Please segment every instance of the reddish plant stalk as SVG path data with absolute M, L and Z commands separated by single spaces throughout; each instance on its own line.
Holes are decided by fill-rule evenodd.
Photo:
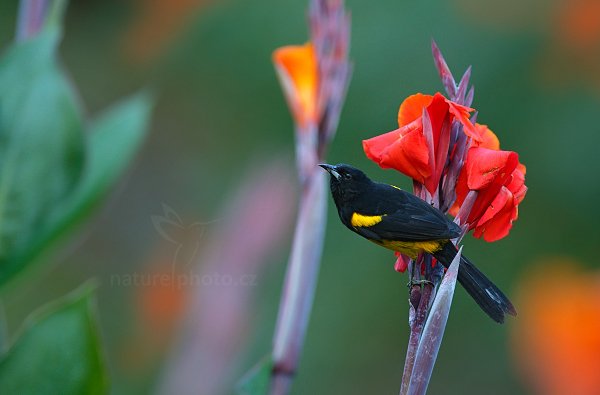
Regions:
M 21 41 L 25 40 L 35 35 L 42 28 L 49 4 L 49 0 L 21 0 L 19 4 L 16 32 L 16 40 Z
M 274 339 L 273 354 L 272 394 L 287 394 L 291 385 L 293 375 L 295 374 L 303 345 L 311 311 L 319 271 L 326 217 L 326 202 L 327 195 L 326 176 L 324 172 L 317 171 L 312 173 L 306 181 L 302 193 L 292 250 L 289 261 Z
M 419 301 L 414 317 L 410 323 L 410 334 L 404 368 L 401 385 L 400 394 L 403 395 L 407 394 L 418 348 L 422 332 L 427 316 L 428 309 L 434 294 L 434 288 L 432 283 L 426 282 L 422 287 L 418 285 L 413 286 L 413 290 L 419 294 Z M 415 308 L 411 304 L 411 309 Z
M 302 70 L 314 74 L 317 85 L 311 100 L 316 110 L 301 113 L 303 101 L 299 99 L 292 76 L 293 71 L 282 64 L 277 65 L 277 70 L 289 103 L 296 103 L 291 106 L 296 122 L 296 148 L 298 172 L 302 190 L 291 254 L 289 259 L 273 344 L 272 361 L 273 365 L 270 390 L 272 395 L 284 395 L 289 393 L 303 346 L 315 292 L 320 264 L 326 220 L 327 196 L 327 176 L 317 165 L 322 160 L 335 133 L 350 76 L 350 64 L 348 58 L 350 21 L 342 0 L 310 0 L 309 12 L 310 42 L 314 51 L 315 67 L 312 71 Z

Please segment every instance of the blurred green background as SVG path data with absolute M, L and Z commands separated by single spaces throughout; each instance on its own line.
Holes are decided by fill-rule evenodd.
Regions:
M 94 114 L 116 99 L 148 85 L 159 93 L 149 137 L 134 167 L 93 222 L 81 228 L 74 240 L 2 293 L 11 334 L 34 308 L 71 290 L 91 276 L 100 279 L 98 305 L 114 394 L 151 392 L 176 334 L 176 326 L 146 319 L 141 287 L 110 286 L 110 275 L 150 272 L 170 248 L 152 224 L 152 215 L 161 215 L 164 202 L 189 222 L 211 220 L 251 165 L 282 155 L 293 169 L 293 126 L 271 63 L 271 53 L 277 46 L 306 42 L 306 1 L 167 0 L 107 1 L 72 1 L 68 9 L 61 54 L 89 114 Z M 374 178 L 409 187 L 404 175 L 379 169 L 362 154 L 361 140 L 396 128 L 397 107 L 406 96 L 416 92 L 432 93 L 442 90 L 430 53 L 430 40 L 434 37 L 457 77 L 471 64 L 478 121 L 488 125 L 500 138 L 502 148 L 517 151 L 527 168 L 528 195 L 520 207 L 520 217 L 507 239 L 491 244 L 467 236 L 465 253 L 510 295 L 528 265 L 545 257 L 570 256 L 595 268 L 600 235 L 596 205 L 600 197 L 600 161 L 595 160 L 600 142 L 600 20 L 595 2 L 561 0 L 495 1 L 459 0 L 427 2 L 347 0 L 352 16 L 351 56 L 355 69 L 338 131 L 328 157 L 330 162 L 348 162 L 364 169 Z M 330 209 L 322 268 L 308 335 L 294 394 L 336 394 L 397 393 L 408 336 L 406 276 L 393 272 L 394 255 L 360 239 L 344 229 Z M 513 321 L 503 326 L 493 324 L 461 290 L 457 292 L 430 388 L 430 394 L 498 394 L 531 392 L 521 379 L 510 350 L 509 333 Z M 270 348 L 289 245 L 290 235 L 267 271 L 257 278 L 258 305 L 253 313 L 251 344 L 241 349 L 234 376 L 239 376 Z M 4 48 L 12 40 L 17 3 L 4 0 L 0 1 L 0 42 Z M 180 298 L 169 296 L 160 313 L 165 321 L 180 319 Z

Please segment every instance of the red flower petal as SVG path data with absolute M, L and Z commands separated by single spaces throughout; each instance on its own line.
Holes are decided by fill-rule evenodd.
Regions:
M 527 191 L 527 187 L 525 185 L 525 176 L 524 172 L 526 167 L 519 163 L 516 169 L 512 173 L 510 178 L 505 185 L 512 193 L 515 199 L 515 204 L 519 204 L 524 198 Z
M 503 186 L 500 190 L 483 215 L 478 222 L 478 226 L 483 224 L 491 220 L 495 216 L 506 206 L 508 202 L 512 203 L 513 197 L 512 193 L 507 188 Z
M 512 174 L 518 164 L 518 156 L 515 152 L 509 151 L 499 151 L 478 147 L 474 147 L 469 150 L 466 161 L 457 183 L 457 203 L 462 204 L 469 190 L 474 190 L 478 191 L 478 195 L 467 220 L 472 230 L 500 192 L 502 187 L 511 180 Z
M 408 266 L 409 260 L 411 259 L 406 256 L 399 253 L 394 253 L 397 257 L 397 259 L 394 265 L 394 269 L 398 272 L 402 272 L 401 273 L 405 272 Z
M 375 162 L 382 168 L 393 168 L 422 183 L 431 175 L 431 170 L 429 164 L 429 155 L 426 141 L 421 132 L 421 128 L 419 122 L 414 122 L 404 127 L 363 141 L 363 148 L 367 157 Z
M 479 221 L 476 227 L 473 235 L 479 239 L 482 235 L 485 241 L 490 242 L 496 241 L 507 236 L 512 226 L 512 222 L 518 218 L 518 210 L 511 192 L 506 187 L 502 187 L 500 191 L 484 215 Z
M 474 109 L 464 106 L 458 104 L 446 99 L 449 106 L 449 111 L 463 126 L 464 133 L 476 141 L 481 141 L 481 137 L 479 136 L 479 132 L 471 122 L 469 118 L 470 118 L 470 112 L 474 111 Z
M 450 102 L 442 95 L 440 93 L 436 93 L 433 98 L 427 109 L 428 114 L 430 119 L 433 133 L 433 146 L 436 153 L 438 152 L 438 145 L 440 140 L 443 124 L 448 116 Z M 448 148 L 446 145 L 444 152 L 447 155 Z M 449 129 L 447 132 L 449 137 Z
M 427 181 L 426 186 L 429 192 L 433 195 L 438 187 L 440 179 L 447 161 L 451 130 L 451 122 L 449 112 L 449 106 L 447 100 L 441 94 L 436 93 L 431 103 L 427 108 L 427 113 L 431 122 L 431 127 L 433 142 L 433 147 L 434 163 L 432 163 L 433 172 L 432 176 Z
M 476 123 L 474 126 L 481 140 L 474 142 L 474 145 L 479 147 L 486 148 L 494 150 L 500 150 L 500 145 L 498 137 L 485 125 L 480 124 Z
M 511 175 L 511 176 L 506 185 L 507 187 L 513 194 L 521 189 L 524 185 L 525 181 L 525 177 L 523 173 L 521 172 L 519 168 L 516 168 Z
M 423 108 L 427 107 L 431 102 L 434 96 L 417 93 L 406 98 L 402 103 L 399 108 L 398 115 L 398 122 L 400 128 L 422 117 Z
M 480 190 L 488 186 L 499 178 L 503 182 L 499 185 L 503 185 L 506 180 L 512 173 L 518 164 L 518 157 L 517 153 L 510 151 L 493 150 L 479 147 L 474 147 L 469 150 L 465 166 L 467 173 L 467 185 L 470 190 Z

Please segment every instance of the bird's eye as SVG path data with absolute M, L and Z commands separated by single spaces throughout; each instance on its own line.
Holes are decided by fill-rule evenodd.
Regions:
M 351 175 L 352 174 L 346 173 L 343 174 L 344 179 L 350 179 L 352 178 Z

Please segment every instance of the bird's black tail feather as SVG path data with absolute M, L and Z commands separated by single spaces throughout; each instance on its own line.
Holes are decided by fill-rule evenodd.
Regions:
M 505 314 L 516 315 L 516 310 L 510 301 L 498 287 L 494 284 L 462 254 L 458 274 L 458 280 L 465 289 L 488 316 L 498 323 L 503 323 Z M 433 254 L 447 269 L 458 252 L 451 242 L 447 242 L 442 249 Z

